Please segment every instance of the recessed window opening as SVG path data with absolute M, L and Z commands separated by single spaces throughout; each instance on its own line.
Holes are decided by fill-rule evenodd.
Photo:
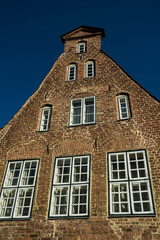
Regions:
M 87 97 L 83 98 L 75 99 L 71 100 L 70 118 L 70 125 L 90 124 L 95 122 L 95 97 Z
M 49 129 L 50 115 L 51 111 L 51 107 L 45 107 L 42 109 L 41 118 L 39 130 L 42 131 L 47 131 Z
M 86 76 L 87 78 L 95 76 L 94 75 L 94 61 L 90 61 L 86 63 Z
M 126 95 L 121 95 L 123 96 L 118 96 L 118 101 L 119 117 L 121 119 L 128 119 L 130 116 L 130 110 L 128 96 Z
M 73 65 L 68 66 L 68 81 L 71 81 L 76 80 L 76 64 L 71 64 Z
M 86 52 L 86 43 L 79 43 L 78 46 L 78 53 L 82 53 Z
M 114 216 L 119 215 L 139 215 L 154 214 L 153 202 L 151 190 L 151 185 L 150 180 L 147 163 L 146 155 L 144 150 L 140 150 L 136 151 L 128 152 L 113 153 L 109 153 L 109 202 L 110 200 L 109 209 L 110 209 L 109 214 Z
M 89 212 L 89 182 L 90 160 L 90 155 L 86 155 L 82 156 L 66 157 L 56 158 L 52 188 L 51 201 L 49 215 L 51 217 L 65 217 L 65 216 L 69 217 L 76 216 L 74 217 L 88 216 Z

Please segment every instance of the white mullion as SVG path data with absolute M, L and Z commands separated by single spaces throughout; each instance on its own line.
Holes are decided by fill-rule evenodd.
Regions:
M 63 186 L 60 190 L 59 201 L 58 214 L 59 216 L 60 214 L 61 202 L 61 198 Z
M 136 157 L 135 162 L 136 160 L 137 173 L 137 178 L 139 179 L 140 178 L 139 173 L 138 161 L 137 156 L 137 151 L 135 154 L 135 159 Z
M 82 187 L 78 186 L 79 190 L 78 197 L 78 216 L 80 213 L 80 188 Z
M 128 98 L 129 97 L 125 96 L 126 109 L 127 117 L 128 119 L 129 115 L 129 111 Z
M 117 161 L 117 166 L 118 178 L 117 180 L 120 180 L 119 165 L 119 158 L 118 160 L 119 154 L 116 155 Z
M 85 104 L 85 98 L 81 98 L 81 117 L 82 115 L 81 123 L 84 124 L 85 122 L 85 111 L 86 113 Z
M 49 125 L 50 113 L 51 109 L 49 108 L 48 107 L 48 112 L 47 123 L 47 127 L 46 125 L 47 129 L 48 130 Z

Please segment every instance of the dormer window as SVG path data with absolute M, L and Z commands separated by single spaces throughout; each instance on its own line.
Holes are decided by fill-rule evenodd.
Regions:
M 87 78 L 95 76 L 94 75 L 94 61 L 88 61 L 86 64 L 86 76 Z
M 82 42 L 84 43 L 79 43 L 78 46 L 78 53 L 82 53 L 86 52 L 86 43 Z
M 39 131 L 47 131 L 49 129 L 50 115 L 51 111 L 51 107 L 45 107 L 42 109 L 41 118 Z
M 76 80 L 76 64 L 72 64 L 68 66 L 68 75 L 67 80 L 70 81 Z

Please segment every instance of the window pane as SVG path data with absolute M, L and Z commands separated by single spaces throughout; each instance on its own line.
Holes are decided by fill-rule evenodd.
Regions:
M 17 201 L 16 200 L 16 205 L 14 213 L 14 217 L 28 217 L 30 213 L 32 200 L 33 194 L 33 188 L 20 188 L 18 192 Z
M 19 180 L 21 168 L 22 166 L 22 162 L 16 162 L 14 163 L 9 163 L 7 170 L 7 174 L 6 174 L 4 186 L 8 187 L 11 186 L 17 186 Z
M 53 196 L 51 204 L 51 211 L 50 213 L 52 216 L 57 215 L 65 215 L 67 214 L 68 206 L 68 190 L 69 190 L 68 186 L 64 187 L 53 187 Z
M 147 181 L 143 182 L 135 182 L 131 183 L 131 187 L 133 203 L 134 211 L 137 212 L 141 213 L 146 212 L 151 212 L 152 210 L 151 194 L 150 193 L 149 182 Z
M 24 165 L 22 173 L 21 181 L 20 185 L 22 186 L 25 185 L 34 185 L 35 181 L 36 173 L 37 171 L 38 161 L 27 161 L 23 163 L 25 164 Z
M 89 168 L 88 170 L 89 161 L 88 163 L 89 159 L 85 157 L 81 157 L 79 158 L 73 158 L 73 179 L 72 181 L 73 183 L 78 182 L 84 182 L 88 181 L 88 176 Z
M 129 161 L 130 175 L 131 179 L 140 178 L 138 179 L 142 178 L 146 178 L 148 175 L 147 169 L 145 156 L 144 151 L 140 151 L 142 152 L 129 153 L 128 155 Z
M 128 191 L 128 187 L 127 183 L 111 183 L 110 187 L 111 193 L 110 191 L 111 197 L 111 212 L 114 213 L 129 213 L 129 202 Z
M 74 186 L 72 187 L 72 191 L 71 208 L 71 214 L 74 215 L 87 214 L 87 206 L 88 202 L 87 195 L 88 190 L 87 185 L 83 185 L 81 186 Z
M 1 194 L 0 205 L 0 216 L 1 218 L 6 217 L 11 217 L 12 212 L 13 210 L 13 206 L 15 199 L 16 193 L 16 189 L 7 189 L 3 190 Z
M 65 158 L 61 159 L 56 159 L 55 174 L 54 179 L 54 183 L 69 183 L 70 177 L 71 161 L 71 159 L 69 158 Z
M 111 155 L 110 158 L 110 171 L 111 169 L 110 178 L 112 180 L 125 179 L 127 178 L 126 163 L 125 155 L 123 154 L 114 154 L 116 155 Z

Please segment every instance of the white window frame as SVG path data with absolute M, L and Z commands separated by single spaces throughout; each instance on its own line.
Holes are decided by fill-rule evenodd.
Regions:
M 76 70 L 76 64 L 72 64 L 68 66 L 67 80 L 69 81 L 73 81 L 76 80 L 77 71 Z M 71 75 L 71 71 L 73 68 L 73 78 Z
M 90 78 L 95 76 L 95 62 L 93 61 L 88 61 L 85 66 L 85 70 L 86 78 Z M 89 66 L 91 66 L 92 72 L 91 76 L 89 73 L 89 68 L 88 70 Z
M 117 97 L 118 103 L 119 117 L 120 120 L 124 120 L 130 118 L 130 111 L 129 100 L 127 95 L 121 95 Z M 122 99 L 124 99 L 124 101 L 125 107 L 122 107 L 121 102 Z M 126 117 L 123 117 L 123 112 L 122 113 L 123 109 L 127 109 L 126 110 L 124 113 L 126 113 Z
M 69 125 L 72 126 L 82 125 L 83 123 L 83 125 L 87 124 L 91 124 L 95 123 L 96 107 L 96 105 L 95 96 L 90 96 L 92 97 L 88 97 L 73 99 L 71 100 L 70 109 L 70 116 Z M 87 106 L 86 104 L 86 100 L 90 100 L 88 99 L 93 99 L 94 103 L 94 112 L 90 114 L 94 116 L 94 120 L 92 121 L 87 121 L 86 118 L 87 115 L 91 115 L 89 114 L 87 114 L 86 111 Z M 81 104 L 81 111 L 79 115 L 76 116 L 80 116 L 80 122 L 78 123 L 73 123 L 73 117 L 74 119 L 73 111 L 74 113 L 74 108 L 73 103 L 76 102 L 80 102 Z
M 86 51 L 86 43 L 82 42 L 80 43 L 78 43 L 78 53 L 85 53 Z M 82 46 L 82 51 L 81 49 Z
M 5 176 L 4 183 L 2 187 L 1 195 L 0 200 L 0 219 L 26 219 L 30 218 L 33 201 L 34 194 L 35 190 L 37 176 L 39 164 L 39 160 L 35 160 L 11 161 L 8 164 Z M 4 194 L 8 192 L 13 192 L 11 191 L 15 191 L 14 197 L 10 196 L 4 199 Z M 11 214 L 7 216 L 5 216 L 7 212 L 10 208 L 11 210 Z M 26 179 L 27 183 L 26 184 L 22 183 L 22 179 Z M 26 194 L 20 196 L 20 194 L 22 191 Z M 27 191 L 32 193 L 30 195 L 26 195 Z M 23 214 L 25 210 L 27 210 L 27 214 Z M 19 209 L 20 213 L 18 215 L 17 212 Z M 17 181 L 17 184 L 14 184 L 15 181 Z M 17 168 L 17 165 L 21 166 Z M 5 212 L 5 215 L 3 215 L 3 212 Z M 29 203 L 26 202 L 29 200 Z M 8 202 L 12 202 L 12 206 L 11 203 Z
M 47 106 L 43 108 L 42 109 L 41 113 L 41 117 L 39 131 L 48 131 L 50 122 L 51 109 L 52 108 Z M 49 112 L 46 114 L 48 115 L 46 119 L 45 118 L 45 111 Z M 46 125 L 46 128 L 43 127 Z M 45 121 L 48 123 L 43 122 Z
M 109 215 L 114 216 L 120 216 L 118 215 L 125 216 L 123 215 L 129 216 L 133 216 L 154 215 L 155 213 L 154 208 L 154 204 L 152 195 L 152 191 L 148 167 L 147 163 L 147 159 L 145 150 L 138 150 L 134 151 L 121 152 L 111 153 L 108 154 L 108 168 L 109 190 Z M 121 175 L 112 175 L 113 167 L 115 172 L 120 172 L 118 165 L 122 164 L 121 160 L 117 160 L 119 155 L 124 155 L 124 157 L 126 164 L 123 165 L 126 176 L 124 179 L 119 177 Z M 118 186 L 126 184 L 127 185 L 127 190 L 124 194 L 122 191 L 122 195 L 126 194 L 126 200 L 121 200 L 121 194 L 120 190 L 115 190 L 120 188 L 111 189 L 113 185 Z M 122 211 L 121 205 L 125 205 L 123 204 L 127 204 L 128 211 Z M 134 170 L 141 173 L 143 170 L 143 175 L 139 174 L 131 175 L 131 171 Z M 113 206 L 117 205 L 119 204 L 118 210 L 113 211 Z M 132 186 L 136 185 L 139 187 L 137 191 L 133 190 Z M 112 156 L 114 156 L 114 162 L 115 166 L 111 166 L 113 165 L 111 161 Z M 144 185 L 146 189 L 140 189 Z M 139 206 L 141 210 L 135 209 Z M 132 156 L 132 160 L 130 160 L 130 156 Z M 145 209 L 145 204 L 147 205 L 146 210 Z M 113 196 L 114 198 L 119 200 L 114 200 Z M 134 163 L 132 165 L 131 161 Z M 117 163 L 117 168 L 116 166 Z
M 54 174 L 53 179 L 52 187 L 51 191 L 51 195 L 49 211 L 49 218 L 72 217 L 85 217 L 89 216 L 89 192 L 90 178 L 89 180 L 90 172 L 90 155 L 80 155 L 82 156 L 64 157 L 57 157 L 55 160 L 55 165 L 53 173 Z M 66 159 L 70 159 L 70 168 L 69 175 L 70 173 L 69 182 L 65 183 L 66 182 L 60 182 L 58 183 L 57 184 L 55 174 L 56 176 L 58 160 L 59 161 L 63 160 L 63 164 L 65 160 Z M 62 198 L 65 203 L 61 202 L 61 197 L 62 196 L 58 195 L 58 204 L 54 192 L 55 194 L 55 189 L 66 189 L 64 188 L 68 188 L 68 195 L 65 195 L 66 199 Z M 86 193 L 81 193 L 79 190 L 78 197 L 78 202 L 73 202 L 73 191 L 76 188 L 82 189 L 81 188 L 86 188 Z M 74 181 L 74 172 L 76 167 L 77 167 L 79 176 L 79 181 Z M 72 207 L 73 205 L 77 206 L 78 210 L 78 213 L 73 213 L 72 211 Z M 83 213 L 79 212 L 80 207 L 81 205 L 85 206 L 85 210 L 87 210 Z M 65 206 L 66 208 L 66 212 L 64 213 L 60 213 L 60 208 L 62 207 Z M 85 202 L 80 202 L 80 196 L 84 196 Z M 82 175 L 85 174 L 86 176 L 86 180 L 81 181 Z M 58 213 L 55 213 L 54 208 L 58 206 Z M 64 172 L 64 167 L 61 172 L 62 172 L 62 177 Z M 79 164 L 75 164 L 75 161 L 79 161 Z M 83 167 L 85 167 L 86 171 L 85 172 Z

